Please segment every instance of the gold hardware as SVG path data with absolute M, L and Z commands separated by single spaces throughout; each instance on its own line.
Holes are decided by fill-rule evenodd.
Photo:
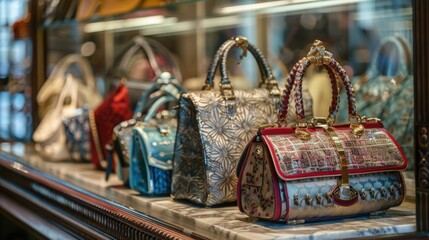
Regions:
M 332 60 L 333 54 L 327 51 L 326 50 L 323 42 L 319 40 L 315 40 L 306 57 L 313 64 L 320 66 L 326 64 L 330 64 L 328 63 Z
M 364 115 L 361 119 L 362 123 L 373 122 L 373 123 L 377 123 L 381 122 L 381 119 L 379 118 L 369 118 L 365 116 Z
M 274 124 L 263 124 L 259 126 L 258 129 L 258 130 L 262 130 L 267 128 L 271 128 L 275 126 Z
M 224 98 L 224 100 L 234 100 L 236 99 L 233 88 L 232 88 L 231 84 L 221 84 L 219 85 L 220 87 L 221 94 Z
M 359 137 L 363 135 L 365 129 L 364 128 L 362 124 L 350 124 L 350 128 L 352 132 L 355 136 Z
M 167 136 L 171 133 L 170 132 L 168 128 L 160 128 L 159 130 L 161 135 L 163 136 Z
M 211 90 L 212 88 L 213 87 L 209 84 L 205 84 L 202 88 L 202 90 Z
M 247 56 L 248 42 L 248 41 L 245 37 L 239 36 L 238 36 L 234 38 L 235 43 L 236 41 L 236 46 L 242 49 L 242 54 L 240 56 L 240 61 L 245 57 Z
M 262 157 L 263 155 L 263 149 L 262 145 L 258 144 L 255 148 L 255 152 L 258 157 Z
M 96 151 L 96 154 L 98 158 L 100 166 L 103 168 L 107 168 L 107 162 L 103 157 L 102 151 L 101 144 L 99 140 L 98 130 L 96 124 L 94 112 L 90 110 L 89 112 L 88 110 L 89 125 L 90 123 L 91 132 L 93 139 Z
M 321 117 L 315 117 L 311 119 L 310 122 L 313 126 L 314 127 L 325 127 L 332 126 L 332 125 L 334 122 L 332 118 L 328 117 L 329 118 Z
M 295 135 L 299 138 L 304 141 L 307 141 L 311 139 L 311 133 L 307 130 L 308 126 L 308 122 L 305 121 L 305 119 L 299 119 L 301 120 L 297 120 L 296 128 L 295 131 Z
M 311 133 L 306 129 L 296 128 L 295 131 L 296 136 L 302 140 L 305 141 L 307 141 L 311 139 Z
M 332 192 L 334 200 L 337 200 L 337 204 L 341 205 L 342 204 L 353 204 L 357 201 L 358 193 L 349 183 L 349 179 L 348 164 L 345 152 L 341 141 L 339 137 L 332 128 L 328 126 L 323 128 L 325 132 L 329 135 L 335 146 L 338 153 L 341 166 L 342 173 L 341 178 L 337 185 Z
M 365 129 L 363 125 L 362 124 L 362 118 L 358 115 L 354 115 L 356 116 L 349 116 L 350 128 L 351 132 L 356 136 L 359 137 L 363 135 Z M 356 122 L 352 122 L 353 119 L 356 119 Z
M 277 82 L 271 74 L 268 79 L 263 82 L 266 82 L 267 88 L 269 90 L 270 94 L 271 95 L 275 97 L 279 97 L 281 95 L 280 90 L 280 89 Z

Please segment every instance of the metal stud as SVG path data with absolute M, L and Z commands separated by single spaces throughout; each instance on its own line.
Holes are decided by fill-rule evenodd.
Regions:
M 383 187 L 381 187 L 380 190 L 381 195 L 384 199 L 387 195 L 387 193 L 385 188 Z
M 396 187 L 393 185 L 392 184 L 389 188 L 389 191 L 391 195 L 394 195 L 395 193 Z
M 327 193 L 326 195 L 327 203 L 330 203 L 328 204 L 332 203 L 332 198 L 331 194 Z
M 298 194 L 295 194 L 294 197 L 294 205 L 299 206 L 299 198 Z
M 308 194 L 306 194 L 305 197 L 305 201 L 307 205 L 311 206 L 312 204 L 312 197 Z
M 374 188 L 371 188 L 369 191 L 370 194 L 372 198 L 376 198 L 375 197 L 376 192 Z
M 359 194 L 362 200 L 366 200 L 366 193 L 364 188 L 360 190 L 362 191 L 359 192 Z
M 321 205 L 322 203 L 322 195 L 321 194 L 317 194 L 316 197 L 316 201 L 318 205 Z

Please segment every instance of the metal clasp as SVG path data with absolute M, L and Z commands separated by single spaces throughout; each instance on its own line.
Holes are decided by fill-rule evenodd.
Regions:
M 308 130 L 308 122 L 304 120 L 298 120 L 296 126 L 295 133 L 298 138 L 302 140 L 307 141 L 311 139 L 311 134 Z
M 221 94 L 224 98 L 224 100 L 235 100 L 236 98 L 234 91 L 231 85 L 232 84 L 221 84 L 219 85 Z
M 314 127 L 319 127 L 323 128 L 331 126 L 333 124 L 333 120 L 331 118 L 319 117 L 315 117 L 311 119 L 310 122 L 313 126 Z

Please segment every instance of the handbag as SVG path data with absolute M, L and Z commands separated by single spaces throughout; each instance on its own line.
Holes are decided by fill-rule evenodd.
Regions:
M 68 153 L 66 146 L 66 138 L 63 126 L 62 125 L 62 120 L 64 117 L 71 116 L 77 108 L 78 94 L 78 84 L 76 79 L 71 74 L 67 74 L 65 82 L 60 91 L 58 98 L 56 99 L 55 106 L 47 112 L 36 129 L 33 134 L 33 139 L 35 142 L 35 149 L 52 160 L 56 160 L 56 161 L 69 159 L 70 155 Z
M 78 99 L 77 106 L 80 107 L 84 104 L 88 104 L 90 108 L 94 109 L 101 103 L 102 97 L 97 90 L 94 76 L 91 70 L 91 67 L 88 61 L 80 55 L 76 54 L 71 54 L 64 57 L 56 64 L 49 77 L 42 86 L 37 95 L 37 102 L 39 111 L 39 115 L 42 119 L 46 113 L 51 109 L 52 109 L 59 94 L 62 89 L 66 79 L 67 74 L 71 74 L 70 72 L 77 69 L 71 68 L 75 65 L 82 75 L 82 79 L 75 77 L 75 79 L 79 79 L 78 84 Z
M 146 40 L 146 38 L 139 38 L 141 46 L 147 56 L 150 67 L 152 68 L 156 76 L 151 86 L 142 93 L 136 106 L 134 112 L 134 116 L 130 119 L 120 123 L 113 130 L 113 155 L 110 159 L 116 163 L 116 172 L 119 178 L 126 184 L 128 183 L 129 168 L 129 148 L 132 129 L 146 115 L 148 110 L 157 98 L 159 96 L 163 94 L 168 93 L 178 98 L 181 92 L 186 91 L 179 84 L 176 77 L 181 78 L 176 74 L 180 75 L 180 71 L 167 72 L 165 68 L 160 68 L 156 59 L 153 48 Z M 108 178 L 110 173 L 106 172 L 106 178 Z M 176 66 L 172 66 L 173 69 L 178 67 Z
M 162 72 L 168 72 L 175 78 L 178 83 L 182 83 L 181 74 L 179 66 L 170 52 L 160 43 L 152 39 L 137 35 L 131 41 L 127 42 L 118 54 L 116 54 L 113 64 L 106 76 L 106 84 L 107 89 L 117 84 L 123 78 L 127 79 L 126 84 L 128 89 L 131 102 L 131 106 L 134 110 L 140 97 L 142 92 L 150 88 L 152 85 L 159 77 Z M 153 67 L 157 65 L 157 68 Z
M 176 135 L 177 121 L 177 117 L 168 110 L 162 110 L 160 113 L 161 117 L 153 118 L 159 108 L 167 103 L 172 103 L 177 104 L 178 100 L 177 96 L 168 95 L 159 97 L 154 103 L 143 121 L 138 123 L 132 130 L 132 138 L 130 146 L 130 153 L 129 182 L 131 188 L 147 195 L 167 195 L 170 193 L 173 162 L 173 157 L 174 143 Z
M 134 127 L 139 124 L 146 115 L 149 109 L 154 103 L 158 97 L 167 94 L 174 96 L 178 99 L 181 93 L 185 91 L 171 76 L 168 72 L 164 72 L 154 84 L 151 88 L 145 91 L 142 95 L 137 105 L 136 109 L 132 118 L 117 125 L 113 130 L 113 151 L 114 157 L 112 158 L 116 163 L 116 173 L 121 180 L 126 184 L 128 183 L 130 156 L 130 149 L 131 135 Z
M 112 144 L 111 142 L 113 129 L 116 125 L 132 117 L 132 113 L 128 94 L 128 90 L 125 84 L 120 83 L 107 95 L 99 107 L 93 111 L 89 111 L 89 121 L 91 132 L 90 140 L 91 142 L 91 161 L 97 169 L 106 169 L 108 165 L 107 162 L 107 151 L 106 147 L 110 148 Z
M 236 190 L 237 178 L 234 173 L 241 153 L 247 143 L 260 125 L 272 123 L 277 119 L 276 105 L 280 96 L 280 91 L 270 69 L 260 51 L 243 37 L 236 37 L 227 41 L 219 48 L 211 62 L 203 91 L 191 91 L 183 93 L 179 101 L 178 126 L 175 145 L 173 176 L 171 194 L 174 199 L 187 199 L 206 206 L 211 206 L 228 202 L 236 201 Z M 226 69 L 226 59 L 229 51 L 234 46 L 243 49 L 243 55 L 249 51 L 255 58 L 260 71 L 262 80 L 260 84 L 260 88 L 247 90 L 233 90 Z M 220 91 L 214 89 L 213 77 L 219 64 L 221 75 Z
M 389 36 L 382 40 L 371 62 L 368 72 L 365 76 L 359 78 L 354 84 L 356 91 L 356 97 L 363 100 L 356 105 L 360 113 L 364 115 L 376 117 L 382 119 L 385 127 L 395 138 L 403 149 L 408 160 L 413 162 L 414 156 L 414 109 L 413 76 L 411 73 L 411 51 L 406 40 L 398 36 Z M 415 164 L 409 164 L 410 168 Z
M 345 71 L 324 47 L 322 42 L 316 40 L 308 55 L 297 63 L 289 76 L 284 93 L 284 100 L 278 114 L 278 127 L 261 127 L 243 152 L 237 172 L 238 172 L 237 203 L 240 210 L 249 216 L 275 221 L 285 221 L 291 224 L 366 214 L 381 214 L 391 207 L 400 205 L 405 195 L 405 184 L 401 171 L 407 167 L 407 161 L 402 150 L 396 141 L 379 120 L 359 116 L 356 112 L 356 107 L 353 89 Z M 300 89 L 304 73 L 311 64 L 328 67 L 340 77 L 344 84 L 348 100 L 349 124 L 334 125 L 335 110 L 326 118 L 305 119 Z M 290 93 L 294 85 L 297 93 L 295 97 L 297 124 L 293 127 L 284 127 Z M 334 97 L 339 98 L 337 93 Z
M 73 115 L 68 117 L 63 117 L 63 125 L 66 137 L 66 145 L 71 159 L 77 161 L 82 161 L 86 162 L 91 160 L 90 130 L 89 121 L 89 107 L 86 105 L 82 108 L 77 109 Z

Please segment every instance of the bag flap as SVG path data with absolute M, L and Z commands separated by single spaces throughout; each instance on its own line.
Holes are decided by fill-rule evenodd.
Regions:
M 295 129 L 291 128 L 272 128 L 260 130 L 264 141 L 269 149 L 276 171 L 279 177 L 284 180 L 290 180 L 317 177 L 330 176 L 341 176 L 341 165 L 338 153 L 334 143 L 326 132 L 320 128 L 307 129 L 311 134 L 311 140 L 304 141 L 295 136 Z M 356 174 L 400 170 L 407 168 L 407 162 L 404 153 L 395 139 L 383 127 L 382 123 L 364 123 L 365 130 L 364 134 L 359 137 L 354 136 L 351 132 L 348 125 L 344 125 L 332 127 L 342 142 L 342 146 L 345 151 L 350 175 Z
M 140 127 L 134 127 L 133 132 L 134 137 L 138 137 L 140 141 L 138 147 L 143 151 L 143 155 L 147 156 L 148 164 L 153 167 L 159 168 L 165 170 L 172 170 L 173 166 L 173 158 L 174 144 L 176 132 L 176 128 L 170 128 L 170 134 L 162 134 L 158 127 L 148 126 L 142 126 Z

